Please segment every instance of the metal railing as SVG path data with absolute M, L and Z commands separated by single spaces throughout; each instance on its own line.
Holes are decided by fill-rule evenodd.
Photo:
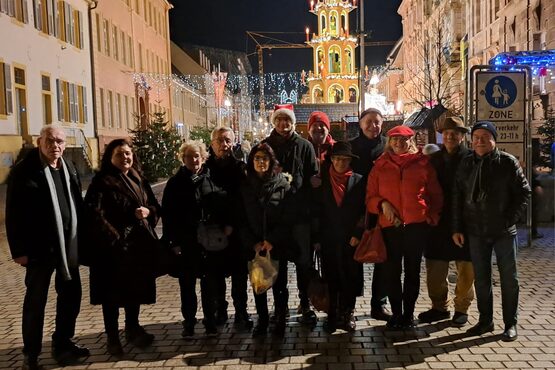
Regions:
M 66 133 L 67 140 L 69 145 L 81 148 L 85 159 L 87 163 L 92 170 L 93 167 L 93 163 L 91 159 L 92 153 L 92 149 L 85 135 L 83 130 L 79 128 L 71 128 L 65 127 L 64 129 Z

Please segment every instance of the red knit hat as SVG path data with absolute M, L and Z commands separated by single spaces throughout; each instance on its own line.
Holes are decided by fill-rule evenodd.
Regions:
M 311 113 L 311 114 L 308 121 L 308 130 L 310 130 L 311 125 L 317 122 L 323 123 L 327 128 L 329 132 L 331 129 L 329 118 L 326 113 L 319 111 L 315 111 Z
M 406 137 L 410 137 L 415 135 L 415 132 L 410 128 L 406 126 L 397 126 L 391 129 L 387 132 L 387 137 L 400 136 Z

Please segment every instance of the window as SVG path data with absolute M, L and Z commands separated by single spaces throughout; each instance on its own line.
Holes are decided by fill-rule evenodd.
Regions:
M 104 127 L 106 127 L 105 105 L 105 97 L 104 90 L 103 88 L 99 88 L 99 96 L 100 102 L 99 100 L 100 109 L 101 125 Z
M 114 127 L 113 126 L 113 92 L 108 90 L 107 99 L 107 106 L 106 104 L 107 109 L 106 109 L 108 125 L 106 125 L 110 128 Z
M 133 41 L 131 37 L 131 36 L 128 35 L 128 43 L 129 59 L 128 57 L 130 67 L 134 68 L 134 52 Z
M 11 70 L 11 66 L 0 61 L 0 115 L 8 115 L 13 113 L 12 93 Z
M 121 95 L 118 93 L 116 93 L 114 98 L 115 112 L 114 110 L 115 122 L 115 127 L 117 128 L 121 128 L 121 108 L 120 110 L 121 104 Z
M 138 14 L 140 14 L 140 5 L 139 0 L 135 0 L 135 12 Z
M 120 31 L 120 35 L 121 53 L 121 60 L 123 64 L 127 65 L 128 63 L 127 53 L 126 46 L 127 42 L 125 33 L 122 31 Z
M 101 27 L 101 23 L 100 16 L 98 13 L 95 15 L 96 25 L 96 31 L 97 45 L 97 49 L 100 53 L 102 50 L 102 46 Z
M 104 19 L 103 22 L 103 29 L 104 47 L 104 51 L 107 56 L 111 55 L 110 54 L 110 39 L 109 41 L 110 35 L 110 26 L 108 20 Z
M 142 44 L 140 42 L 138 43 L 139 63 L 140 71 L 143 72 L 144 72 L 143 54 L 142 48 Z
M 117 26 L 113 25 L 112 34 L 112 56 L 113 56 L 115 60 L 119 60 L 119 44 L 118 40 L 119 34 Z
M 35 28 L 45 33 L 49 33 L 48 20 L 48 5 L 47 7 L 48 0 L 33 0 L 34 22 Z
M 129 97 L 125 95 L 124 97 L 123 95 L 124 110 L 123 115 L 124 113 L 124 119 L 126 129 L 131 127 L 130 115 L 129 104 Z
M 50 77 L 46 75 L 41 75 L 42 94 L 43 116 L 43 121 L 44 125 L 52 124 L 52 97 L 50 83 Z
M 135 98 L 133 97 L 130 98 L 131 104 L 130 102 L 131 107 L 130 108 L 131 120 L 132 124 L 128 127 L 131 128 L 137 128 L 138 124 L 138 120 L 136 116 L 136 113 Z
M 74 28 L 74 41 L 73 45 L 81 49 L 84 49 L 83 27 L 82 13 L 78 10 L 74 10 L 73 24 Z
M 56 81 L 58 113 L 58 121 L 86 123 L 87 119 L 86 110 L 87 106 L 85 92 L 85 88 L 79 85 L 58 79 Z
M 16 84 L 25 85 L 25 72 L 24 70 L 20 68 L 14 67 L 14 81 Z
M 0 11 L 5 14 L 16 19 L 21 22 L 28 23 L 28 15 L 27 0 L 0 0 Z

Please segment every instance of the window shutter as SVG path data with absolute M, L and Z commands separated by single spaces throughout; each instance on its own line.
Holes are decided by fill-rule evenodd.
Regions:
M 60 79 L 56 79 L 56 85 L 57 99 L 58 119 L 60 122 L 64 121 L 63 110 L 63 96 Z
M 84 123 L 88 123 L 88 115 L 87 108 L 88 110 L 87 101 L 87 92 L 86 87 L 83 86 L 82 89 L 83 106 L 84 122 Z
M 83 32 L 83 19 L 82 15 L 80 11 L 77 11 L 78 20 L 79 34 L 79 45 L 80 49 L 84 49 L 85 39 L 84 41 Z
M 6 100 L 5 98 L 6 108 L 6 114 L 8 115 L 13 113 L 12 93 L 11 72 L 11 68 L 9 64 L 4 64 L 4 74 L 5 90 Z
M 28 24 L 28 7 L 27 0 L 22 0 L 23 19 L 23 22 L 26 24 Z
M 42 29 L 41 18 L 41 0 L 33 0 L 34 20 L 34 25 L 36 29 L 40 30 Z

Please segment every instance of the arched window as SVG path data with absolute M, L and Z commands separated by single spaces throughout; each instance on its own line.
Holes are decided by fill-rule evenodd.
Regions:
M 329 48 L 329 73 L 341 73 L 341 52 L 340 48 L 336 45 L 333 46 Z
M 324 73 L 325 65 L 325 56 L 324 51 L 322 47 L 318 47 L 316 53 L 315 67 L 316 75 L 321 75 Z
M 340 26 L 342 30 L 344 30 L 346 37 L 348 34 L 348 29 L 349 29 L 347 21 L 347 14 L 346 12 L 342 12 L 341 17 L 341 22 Z
M 344 91 L 342 86 L 337 84 L 333 84 L 328 90 L 328 103 L 340 103 L 344 101 Z
M 358 99 L 358 95 L 357 90 L 358 90 L 354 85 L 349 87 L 349 97 L 348 101 L 351 103 L 356 103 Z
M 323 90 L 319 87 L 321 86 L 317 86 L 313 89 L 312 102 L 315 103 L 324 103 L 324 97 Z
M 331 36 L 337 36 L 338 34 L 338 26 L 339 28 L 338 21 L 338 15 L 336 11 L 332 11 L 331 13 L 330 11 L 330 29 L 329 31 Z
M 323 35 L 326 31 L 326 14 L 325 12 L 321 12 L 320 15 L 320 34 Z
M 345 50 L 345 69 L 346 73 L 351 74 L 353 73 L 353 54 L 352 49 L 351 47 L 347 47 Z

